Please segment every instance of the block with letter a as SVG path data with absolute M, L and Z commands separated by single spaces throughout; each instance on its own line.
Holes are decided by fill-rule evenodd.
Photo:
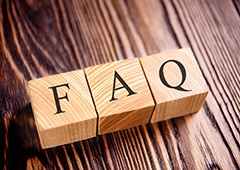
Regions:
M 155 105 L 149 88 L 142 69 L 139 60 L 136 58 L 99 65 L 95 66 L 85 69 L 86 75 L 93 97 L 99 117 L 98 132 L 99 134 L 103 134 L 144 124 L 148 123 Z
M 204 102 L 208 92 L 208 89 L 206 85 L 203 77 L 193 54 L 190 48 L 184 48 L 186 49 L 175 50 L 141 58 L 140 59 L 141 63 L 147 79 L 155 100 L 156 104 L 151 120 L 151 123 L 176 117 L 181 116 L 199 111 Z
M 29 91 L 33 109 L 36 124 L 41 144 L 43 148 L 47 148 L 90 138 L 96 136 L 97 116 L 91 96 L 84 74 L 83 70 L 78 70 L 70 72 L 54 75 L 29 81 Z

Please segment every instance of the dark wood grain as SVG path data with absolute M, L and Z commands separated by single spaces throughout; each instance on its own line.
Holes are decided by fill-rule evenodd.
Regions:
M 0 27 L 0 147 L 0 169 L 239 169 L 240 163 L 240 138 L 239 127 L 240 117 L 239 113 L 240 107 L 240 78 L 239 74 L 240 70 L 240 34 L 239 1 L 221 0 L 203 1 L 133 0 L 96 1 L 58 0 L 60 1 L 46 0 L 41 1 L 33 0 L 22 1 L 18 0 L 1 0 Z M 41 149 L 34 121 L 27 88 L 27 81 L 40 77 L 68 71 L 117 60 L 134 57 L 140 57 L 176 48 L 191 47 L 195 54 L 199 65 L 210 90 L 207 100 L 200 112 L 196 114 L 153 124 L 138 127 L 104 135 L 91 139 L 45 150 Z

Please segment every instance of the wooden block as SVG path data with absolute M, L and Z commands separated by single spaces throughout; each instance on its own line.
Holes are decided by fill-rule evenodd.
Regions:
M 148 123 L 155 105 L 149 88 L 142 70 L 139 60 L 137 58 L 133 59 L 129 59 L 95 66 L 85 69 L 86 75 L 93 97 L 99 117 L 98 132 L 99 134 L 103 134 L 136 126 Z
M 96 136 L 97 116 L 88 86 L 86 80 L 83 70 L 79 70 L 50 76 L 29 81 L 29 90 L 34 114 L 35 120 L 37 127 L 41 144 L 43 148 L 47 148 L 64 144 L 73 142 L 78 141 Z
M 204 102 L 208 92 L 207 86 L 192 52 L 190 48 L 175 50 L 141 58 L 140 59 L 142 65 L 147 79 L 154 97 L 156 104 L 151 121 L 152 123 L 155 122 L 172 118 L 196 112 L 200 109 Z

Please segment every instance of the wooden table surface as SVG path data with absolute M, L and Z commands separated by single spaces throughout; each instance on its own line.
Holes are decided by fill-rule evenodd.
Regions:
M 240 57 L 240 0 L 206 0 L 198 1 L 186 0 L 182 1 L 154 0 L 114 0 L 110 1 L 78 0 L 29 0 L 25 1 L 13 0 L 0 0 L 1 9 L 0 18 L 0 118 L 0 169 L 157 169 L 223 169 L 228 170 L 239 169 L 240 163 L 240 138 L 239 127 L 240 93 L 239 89 L 240 79 L 239 73 Z M 32 112 L 27 86 L 28 80 L 108 62 L 128 58 L 145 56 L 182 47 L 191 47 L 194 53 L 210 91 L 202 109 L 196 114 L 129 129 L 96 137 L 88 140 L 44 150 L 41 149 Z

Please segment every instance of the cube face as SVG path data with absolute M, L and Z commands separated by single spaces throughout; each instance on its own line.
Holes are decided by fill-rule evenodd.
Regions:
M 70 72 L 46 77 L 30 81 L 29 82 L 29 91 L 33 109 L 35 120 L 37 127 L 41 144 L 43 148 L 47 148 L 60 145 L 77 141 L 97 136 L 96 135 L 97 116 L 91 96 L 84 74 L 83 70 L 78 70 Z
M 98 133 L 103 134 L 136 126 L 148 123 L 155 105 L 149 88 L 140 64 L 138 59 L 137 58 L 133 59 L 129 59 L 101 65 L 90 67 L 85 70 L 86 76 L 89 84 L 99 117 Z
M 155 122 L 196 112 L 200 109 L 207 95 L 208 91 L 207 86 L 192 52 L 188 47 L 187 49 L 183 49 L 166 52 L 159 54 L 141 58 L 140 59 L 142 66 L 156 102 L 156 106 L 151 120 L 152 123 Z

